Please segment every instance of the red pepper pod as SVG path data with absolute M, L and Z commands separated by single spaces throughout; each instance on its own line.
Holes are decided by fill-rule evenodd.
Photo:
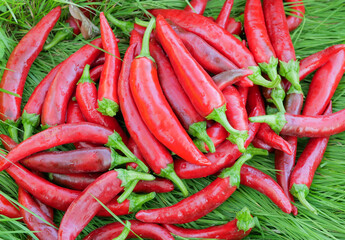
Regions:
M 94 82 L 98 81 L 100 77 L 104 67 L 104 65 L 99 65 L 95 67 L 93 67 L 90 71 L 90 77 Z
M 58 231 L 56 226 L 52 219 L 47 216 L 40 208 L 36 201 L 31 197 L 29 193 L 24 190 L 23 188 L 19 187 L 18 194 L 18 201 L 21 205 L 25 207 L 26 209 L 20 207 L 20 211 L 24 222 L 29 229 L 34 232 L 35 236 L 36 236 L 40 239 L 58 239 Z M 30 211 L 36 215 L 36 217 L 26 210 L 27 209 Z M 40 220 L 44 219 L 45 221 Z M 37 218 L 40 217 L 41 219 Z
M 260 139 L 256 138 L 254 138 L 252 142 L 252 143 L 254 147 L 264 149 L 268 151 L 269 152 L 273 152 L 274 150 L 274 148 L 273 148 L 269 145 L 265 143 L 265 142 Z
M 191 0 L 189 4 L 190 4 L 185 7 L 184 11 L 188 12 L 192 12 L 198 14 L 203 15 L 204 11 L 205 11 L 208 0 Z
M 90 45 L 86 45 L 79 50 L 75 53 L 70 56 L 61 66 L 59 71 L 53 81 L 49 89 L 43 106 L 41 120 L 42 124 L 52 126 L 56 124 L 61 124 L 65 122 L 65 120 L 68 103 L 72 95 L 75 88 L 75 85 L 82 75 L 83 70 L 86 64 L 90 64 L 94 61 L 101 51 L 97 49 Z M 92 40 L 91 44 L 101 48 L 101 39 L 97 39 L 93 41 Z
M 254 73 L 253 72 L 253 71 L 249 69 L 235 69 L 233 70 L 223 71 L 223 72 L 216 75 L 212 77 L 213 80 L 219 89 L 222 90 L 226 87 L 230 85 L 232 85 L 238 83 L 239 86 L 246 87 L 250 87 L 250 86 L 242 84 L 239 81 L 248 76 Z
M 295 11 L 293 11 L 289 13 L 293 15 L 287 16 L 287 22 L 288 28 L 290 32 L 296 29 L 302 22 L 304 17 L 305 11 L 303 0 L 287 0 L 284 2 L 287 2 L 293 4 L 288 7 L 290 7 Z
M 163 227 L 157 224 L 149 223 L 143 223 L 139 221 L 135 220 L 128 220 L 131 224 L 130 231 L 127 238 L 136 238 L 137 235 L 143 238 L 147 238 L 157 240 L 174 240 L 174 237 Z M 107 240 L 113 239 L 117 237 L 121 234 L 124 229 L 124 225 L 119 222 L 114 222 L 116 223 L 111 223 L 95 230 L 85 237 L 83 240 Z
M 229 21 L 225 28 L 230 34 L 239 35 L 242 33 L 242 23 L 233 18 L 229 18 Z
M 105 54 L 103 53 L 101 53 L 97 59 L 91 64 L 91 68 L 95 68 L 100 65 L 103 65 L 105 61 Z
M 12 52 L 7 62 L 5 70 L 0 83 L 0 102 L 0 119 L 9 123 L 7 127 L 12 138 L 18 143 L 17 134 L 16 121 L 20 118 L 21 112 L 20 106 L 21 104 L 21 98 L 28 73 L 32 64 L 41 51 L 46 40 L 51 30 L 59 19 L 61 12 L 61 7 L 56 7 L 40 20 L 38 24 L 29 31 L 21 40 Z M 9 93 L 17 94 L 15 96 Z
M 10 218 L 20 218 L 21 216 L 21 215 L 18 209 L 2 195 L 0 193 L 0 214 L 6 216 Z
M 116 38 L 110 26 L 105 17 L 103 12 L 100 12 L 100 18 L 101 32 L 102 44 L 105 51 L 105 60 L 104 65 L 99 84 L 98 91 L 98 111 L 104 115 L 113 117 L 119 109 L 118 100 L 117 83 L 121 67 L 121 63 L 120 54 L 117 43 Z
M 229 23 L 230 19 L 230 15 L 234 2 L 234 0 L 226 0 L 224 3 L 222 8 L 216 20 L 216 23 L 220 26 L 225 29 L 226 27 Z

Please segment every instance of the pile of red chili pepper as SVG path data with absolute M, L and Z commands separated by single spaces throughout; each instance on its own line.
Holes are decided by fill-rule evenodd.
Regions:
M 173 225 L 192 222 L 210 213 L 229 198 L 241 184 L 263 193 L 285 213 L 297 215 L 299 211 L 294 204 L 295 197 L 310 211 L 318 213 L 306 200 L 315 172 L 323 157 L 330 135 L 345 131 L 345 110 L 333 113 L 331 99 L 345 70 L 345 45 L 335 45 L 301 60 L 297 60 L 289 32 L 301 24 L 305 10 L 302 0 L 290 0 L 294 14 L 286 17 L 282 0 L 247 0 L 243 15 L 244 23 L 238 22 L 230 16 L 234 0 L 226 0 L 217 19 L 202 16 L 208 0 L 192 0 L 184 10 L 168 9 L 149 9 L 150 21 L 124 22 L 102 12 L 99 16 L 101 36 L 81 48 L 49 72 L 36 88 L 22 110 L 21 97 L 30 67 L 42 49 L 54 48 L 60 38 L 72 38 L 72 32 L 60 32 L 56 40 L 45 45 L 48 35 L 59 19 L 61 12 L 60 6 L 54 9 L 26 34 L 13 51 L 7 63 L 0 85 L 0 119 L 8 131 L 0 136 L 7 153 L 1 153 L 0 171 L 5 171 L 19 184 L 18 207 L 11 204 L 5 196 L 0 195 L 0 213 L 8 217 L 21 219 L 39 239 L 75 239 L 87 224 L 96 216 L 108 217 L 135 213 L 135 219 L 124 223 L 116 222 L 97 229 L 83 239 L 122 239 L 138 237 L 156 239 L 174 239 L 174 235 L 187 238 L 240 239 L 248 235 L 255 224 L 248 208 L 243 204 L 243 208 L 228 224 L 201 229 L 187 229 Z M 174 205 L 156 209 L 142 209 L 143 204 L 155 198 L 156 193 L 172 192 L 176 186 L 185 198 Z M 263 172 L 245 163 L 257 155 L 268 155 L 269 151 L 275 154 L 276 180 Z M 182 179 L 201 178 L 216 174 L 216 179 L 199 192 L 190 195 Z M 109 22 L 130 35 L 130 44 L 124 56 L 119 55 L 118 41 Z M 300 157 L 296 160 L 297 140 L 300 136 L 310 138 Z M 316 70 L 307 94 L 302 92 L 300 81 Z M 66 211 L 58 228 L 53 221 L 54 209 Z M 55 151 L 56 146 L 73 143 L 76 150 L 66 151 Z M 70 17 L 67 21 L 73 29 L 73 34 L 79 34 L 78 21 Z M 117 121 L 119 114 L 123 117 L 125 128 Z M 17 134 L 22 127 L 25 134 Z

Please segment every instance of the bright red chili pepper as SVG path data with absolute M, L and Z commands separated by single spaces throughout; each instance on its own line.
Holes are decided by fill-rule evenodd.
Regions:
M 294 87 L 297 91 L 301 91 L 301 87 L 299 83 L 299 63 L 296 59 L 295 52 L 292 41 L 290 35 L 287 23 L 284 9 L 283 0 L 263 0 L 263 7 L 265 18 L 267 30 L 273 47 L 280 62 L 280 68 L 279 72 L 281 76 L 285 77 Z
M 225 29 L 228 24 L 229 24 L 230 18 L 230 14 L 233 6 L 234 0 L 226 0 L 216 20 L 216 23 L 220 26 Z
M 190 5 L 187 5 L 184 10 L 184 11 L 188 12 L 192 12 L 198 14 L 203 15 L 204 11 L 205 11 L 208 0 L 191 0 L 190 3 Z M 192 8 L 190 7 L 191 5 L 192 7 Z
M 204 229 L 189 229 L 178 227 L 173 225 L 165 224 L 163 226 L 176 236 L 187 238 L 206 238 L 230 240 L 237 239 L 241 239 L 248 235 L 251 231 L 251 230 L 255 225 L 254 219 L 250 214 L 250 210 L 246 207 L 236 214 L 236 218 L 226 224 L 218 226 L 214 226 Z
M 104 67 L 102 72 L 98 89 L 98 111 L 104 115 L 113 117 L 119 109 L 118 101 L 117 84 L 118 79 L 121 67 L 121 63 L 120 54 L 117 43 L 116 38 L 110 26 L 105 17 L 103 12 L 101 12 L 100 15 L 101 30 L 102 44 L 105 51 L 105 60 Z
M 265 143 L 265 142 L 260 139 L 256 138 L 254 138 L 252 142 L 252 143 L 254 147 L 264 149 L 268 151 L 269 152 L 273 152 L 274 150 L 274 148 L 273 148 L 269 145 Z
M 21 216 L 21 215 L 18 209 L 2 195 L 0 193 L 0 214 L 6 216 L 10 218 L 20 218 Z
M 147 223 L 143 223 L 139 221 L 133 220 L 128 220 L 131 224 L 131 230 L 127 238 L 136 238 L 137 235 L 143 238 L 147 238 L 157 240 L 174 240 L 174 237 L 163 227 L 157 224 Z M 83 240 L 98 240 L 113 239 L 120 235 L 124 228 L 123 224 L 119 222 L 114 222 L 116 223 L 111 223 L 95 230 L 85 237 Z
M 288 2 L 292 4 L 288 7 L 291 7 L 294 11 L 289 13 L 293 14 L 294 15 L 287 16 L 287 23 L 289 31 L 292 31 L 298 27 L 302 22 L 304 17 L 305 11 L 303 0 L 285 0 L 285 2 Z
M 171 206 L 157 209 L 143 210 L 139 211 L 136 215 L 137 219 L 144 222 L 149 222 L 171 224 L 181 224 L 194 221 L 204 216 L 215 209 L 230 197 L 240 184 L 240 171 L 244 162 L 256 155 L 268 155 L 267 151 L 260 149 L 256 149 L 249 146 L 245 154 L 240 158 L 236 162 L 231 168 L 227 168 L 222 171 L 218 178 L 205 188 L 189 197 L 182 200 L 176 204 Z
M 157 64 L 158 75 L 161 87 L 165 96 L 174 112 L 180 121 L 183 127 L 187 130 L 189 134 L 206 143 L 211 152 L 215 152 L 215 147 L 211 139 L 207 134 L 206 129 L 207 126 L 206 119 L 201 116 L 195 109 L 188 97 L 184 91 L 175 74 L 171 64 L 163 51 L 159 45 L 152 39 L 150 42 L 150 52 L 152 56 L 155 60 Z
M 28 73 L 32 64 L 42 49 L 45 42 L 51 30 L 59 19 L 61 12 L 61 7 L 56 7 L 40 20 L 40 22 L 27 33 L 21 40 L 12 52 L 7 62 L 5 70 L 0 83 L 0 89 L 5 90 L 0 92 L 0 119 L 8 123 L 5 125 L 13 139 L 18 143 L 18 136 L 17 127 L 20 122 L 16 121 L 20 118 L 21 112 L 20 106 L 21 104 L 21 98 Z M 7 92 L 10 92 L 17 95 L 15 96 Z
M 233 128 L 229 123 L 225 115 L 226 107 L 225 99 L 221 91 L 216 86 L 212 79 L 199 64 L 195 61 L 171 27 L 160 14 L 157 18 L 156 29 L 156 34 L 160 42 L 168 56 L 180 83 L 195 108 L 201 116 L 209 120 L 214 120 L 220 123 L 230 134 L 229 140 L 238 145 L 241 152 L 246 151 L 243 145 L 248 136 L 247 131 L 240 131 Z
M 138 180 L 154 180 L 153 176 L 148 174 L 132 171 L 128 171 L 121 169 L 117 169 L 117 170 L 106 172 L 84 190 L 71 204 L 68 208 L 60 224 L 58 235 L 59 235 L 59 239 L 68 240 L 74 240 L 84 228 L 86 226 L 102 207 L 98 201 L 106 204 L 110 201 L 127 186 L 133 181 Z
M 40 208 L 33 198 L 31 197 L 29 193 L 24 190 L 23 188 L 19 187 L 18 194 L 18 201 L 21 205 L 25 207 L 26 209 L 20 207 L 20 211 L 24 222 L 29 229 L 34 232 L 35 236 L 36 236 L 40 239 L 58 239 L 58 231 L 56 226 L 52 219 L 47 216 Z M 36 215 L 36 216 L 33 215 L 26 210 L 27 209 Z M 38 215 L 41 219 L 37 218 Z M 47 221 L 50 225 L 46 224 Z M 41 220 L 43 218 L 45 222 Z
M 232 70 L 224 71 L 212 77 L 213 80 L 219 89 L 222 90 L 226 87 L 234 84 L 246 77 L 254 73 L 253 72 L 253 71 L 249 69 L 236 69 Z
M 238 86 L 237 89 L 240 95 L 240 97 L 242 101 L 244 106 L 246 106 L 247 100 L 248 98 L 249 88 L 247 87 Z
M 242 23 L 239 21 L 235 21 L 237 20 L 233 18 L 229 18 L 229 21 L 225 28 L 227 32 L 228 31 L 231 34 L 240 35 L 242 32 Z
M 101 112 L 97 111 L 97 89 L 94 82 L 91 79 L 89 70 L 90 66 L 86 65 L 84 69 L 83 73 L 78 83 L 76 91 L 76 98 L 81 111 L 88 122 L 97 123 L 119 133 L 125 143 L 129 140 L 128 139 L 125 133 L 115 118 L 108 116 L 103 115 Z
M 90 70 L 90 77 L 94 82 L 98 81 L 100 77 L 104 67 L 104 65 L 99 65 L 95 67 Z

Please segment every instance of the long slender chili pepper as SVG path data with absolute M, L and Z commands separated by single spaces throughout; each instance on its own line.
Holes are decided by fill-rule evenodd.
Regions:
M 146 161 L 144 159 L 140 150 L 138 146 L 134 141 L 133 138 L 129 138 L 128 143 L 127 141 L 127 146 L 128 148 L 136 157 L 142 161 L 147 165 Z M 127 169 L 129 169 L 130 166 L 133 169 L 135 169 L 139 166 L 135 163 L 133 163 L 131 162 L 126 164 Z
M 237 89 L 239 93 L 239 94 L 244 106 L 246 106 L 247 100 L 248 98 L 249 88 L 247 87 L 238 86 Z
M 173 152 L 182 157 L 187 159 L 192 162 L 201 165 L 209 165 L 209 162 L 197 148 L 179 122 L 168 103 L 160 87 L 156 69 L 149 51 L 149 35 L 144 35 L 143 46 L 140 55 L 131 63 L 130 78 L 130 84 L 132 95 L 142 118 L 148 128 L 155 137 Z M 152 28 L 153 22 L 149 22 Z
M 239 21 L 235 21 L 237 20 L 233 18 L 229 18 L 229 21 L 226 27 L 225 26 L 226 32 L 227 30 L 230 34 L 239 35 L 242 33 L 242 23 Z
M 220 123 L 230 134 L 229 140 L 238 145 L 241 152 L 245 152 L 244 143 L 248 136 L 248 131 L 240 131 L 235 129 L 231 126 L 226 118 L 226 105 L 224 96 L 216 86 L 212 79 L 199 64 L 195 61 L 171 27 L 160 14 L 157 18 L 156 33 L 160 42 L 168 56 L 180 83 L 195 108 L 199 113 L 202 116 L 209 120 L 214 120 Z
M 250 214 L 249 208 L 245 207 L 240 211 L 236 214 L 236 218 L 228 223 L 223 225 L 210 227 L 205 229 L 188 229 L 179 227 L 172 225 L 166 224 L 162 225 L 170 232 L 177 236 L 188 238 L 206 238 L 230 240 L 231 239 L 241 239 L 248 235 L 251 231 L 251 230 L 255 225 L 254 219 Z
M 157 9 L 149 11 L 155 16 L 160 15 L 172 21 L 186 30 L 196 34 L 202 38 L 240 68 L 245 68 L 249 67 L 254 73 L 248 77 L 252 82 L 269 88 L 270 87 L 274 86 L 275 82 L 268 81 L 261 76 L 261 70 L 257 65 L 251 52 L 243 45 L 241 41 L 236 38 L 231 34 L 214 22 L 200 15 L 180 10 L 170 9 Z
M 248 165 L 244 164 L 241 169 L 241 184 L 247 186 L 256 190 L 262 193 L 268 197 L 284 212 L 289 214 L 291 212 L 292 208 L 290 201 L 285 194 L 283 190 L 275 180 L 268 175 L 255 168 Z
M 18 143 L 18 136 L 17 127 L 19 123 L 18 120 L 20 118 L 21 112 L 20 106 L 21 104 L 21 98 L 28 73 L 32 64 L 42 49 L 45 42 L 51 30 L 60 17 L 61 11 L 61 7 L 56 7 L 40 20 L 40 22 L 27 33 L 21 40 L 12 52 L 7 62 L 5 70 L 0 83 L 0 89 L 2 89 L 9 92 L 1 91 L 0 92 L 0 120 L 7 122 L 6 127 L 11 137 Z M 15 94 L 17 95 L 15 96 L 7 92 Z
M 68 208 L 61 222 L 58 234 L 59 234 L 59 239 L 68 240 L 72 240 L 76 238 L 83 229 L 97 213 L 102 207 L 98 201 L 106 204 L 118 194 L 121 190 L 130 185 L 132 181 L 139 180 L 154 180 L 153 176 L 146 173 L 142 173 L 133 171 L 129 171 L 121 169 L 116 170 L 105 173 L 94 182 L 87 187 L 72 203 Z
M 269 152 L 273 152 L 274 150 L 274 148 L 273 148 L 269 145 L 260 139 L 256 138 L 254 138 L 252 142 L 252 143 L 254 147 L 264 149 L 268 151 Z
M 290 35 L 287 23 L 283 4 L 283 0 L 263 0 L 263 7 L 265 18 L 267 30 L 272 44 L 277 56 L 280 61 L 280 67 L 279 71 L 280 75 L 286 78 L 292 85 L 296 90 L 301 91 L 301 87 L 299 83 L 299 61 L 296 60 L 295 52 L 292 41 Z
M 94 82 L 98 81 L 100 77 L 104 67 L 104 65 L 99 65 L 95 67 L 90 70 L 90 77 Z
M 86 65 L 84 69 L 83 73 L 78 83 L 76 91 L 76 98 L 82 113 L 88 122 L 91 122 L 99 124 L 119 133 L 122 138 L 124 142 L 129 141 L 125 133 L 115 118 L 108 116 L 104 115 L 97 110 L 97 89 L 94 82 L 91 79 L 89 70 L 90 66 Z
M 206 129 L 207 126 L 206 119 L 201 116 L 195 109 L 179 82 L 169 61 L 165 54 L 158 44 L 154 40 L 150 40 L 150 52 L 152 56 L 155 60 L 157 64 L 159 81 L 164 94 L 182 125 L 188 132 L 188 133 L 206 143 L 211 152 L 215 152 L 215 147 L 212 141 L 207 134 Z
M 115 116 L 117 111 L 119 110 L 118 99 L 117 86 L 117 82 L 119 75 L 121 67 L 121 63 L 120 54 L 117 43 L 116 38 L 110 26 L 105 17 L 103 12 L 101 12 L 100 15 L 101 30 L 102 44 L 105 51 L 105 60 L 104 67 L 102 72 L 98 89 L 98 111 L 107 116 Z
M 208 0 L 191 0 L 190 3 L 190 5 L 187 5 L 184 10 L 184 11 L 188 12 L 192 12 L 198 14 L 203 15 L 204 11 L 205 11 Z M 192 8 L 190 6 L 191 4 Z
M 228 24 L 229 24 L 230 18 L 230 14 L 233 6 L 234 0 L 226 0 L 216 20 L 216 23 L 220 26 L 225 29 Z
M 128 220 L 131 224 L 131 230 L 127 238 L 136 238 L 137 235 L 143 238 L 147 238 L 155 240 L 174 240 L 174 237 L 170 234 L 168 230 L 161 226 L 157 224 L 149 223 L 143 223 L 139 221 L 135 220 Z M 104 226 L 95 230 L 85 237 L 83 240 L 98 240 L 113 239 L 121 234 L 124 228 L 123 224 L 119 222 L 115 222 Z
M 100 65 L 103 65 L 105 61 L 105 53 L 101 53 L 96 60 L 95 59 L 93 63 L 92 61 L 91 68 L 94 68 Z
M 303 0 L 287 0 L 284 2 L 288 2 L 292 4 L 288 7 L 291 7 L 294 11 L 289 13 L 293 15 L 287 16 L 287 23 L 289 31 L 292 31 L 298 27 L 302 22 L 304 17 L 305 11 Z
M 59 71 L 53 81 L 48 91 L 42 110 L 41 121 L 43 125 L 47 125 L 52 126 L 56 124 L 61 124 L 65 122 L 67 107 L 69 101 L 72 95 L 75 88 L 75 85 L 80 78 L 82 74 L 84 68 L 86 64 L 90 64 L 94 61 L 101 51 L 90 45 L 86 45 L 79 50 L 75 53 L 70 56 L 61 66 Z M 101 39 L 97 39 L 93 41 L 92 40 L 91 44 L 97 47 L 101 47 Z
M 10 218 L 20 218 L 21 216 L 21 215 L 18 209 L 2 195 L 0 193 L 0 214 L 6 216 Z
M 49 128 L 37 134 L 22 142 L 9 153 L 5 159 L 1 159 L 1 164 L 0 169 L 4 170 L 16 162 L 32 154 L 64 144 L 83 141 L 101 144 L 106 144 L 112 148 L 120 150 L 136 162 L 143 170 L 147 170 L 146 165 L 136 158 L 127 148 L 122 141 L 119 134 L 99 125 L 91 123 L 72 123 L 70 124 L 64 124 Z
M 224 71 L 212 77 L 213 80 L 219 89 L 222 90 L 226 87 L 230 85 L 232 85 L 236 83 L 242 79 L 252 74 L 253 72 L 249 69 L 236 69 L 232 70 Z
M 205 188 L 189 197 L 182 200 L 176 204 L 171 206 L 157 209 L 143 210 L 139 211 L 136 215 L 137 219 L 144 222 L 149 222 L 171 224 L 180 224 L 194 221 L 204 216 L 215 209 L 230 197 L 232 194 L 238 187 L 240 183 L 240 171 L 244 162 L 256 155 L 268 155 L 267 151 L 260 149 L 256 149 L 252 147 L 248 147 L 246 153 L 240 158 L 236 162 L 231 168 L 227 168 L 222 171 L 218 178 Z
M 20 207 L 20 211 L 24 222 L 29 229 L 34 232 L 35 235 L 40 239 L 58 239 L 58 233 L 57 228 L 52 219 L 47 216 L 40 208 L 33 198 L 31 197 L 29 193 L 24 190 L 23 188 L 19 187 L 18 194 L 18 201 L 21 205 L 25 207 L 26 209 Z M 27 209 L 33 212 L 36 216 L 33 215 L 26 210 Z M 37 218 L 38 215 L 41 219 Z M 50 225 L 46 224 L 47 221 Z M 45 222 L 41 220 L 43 218 Z

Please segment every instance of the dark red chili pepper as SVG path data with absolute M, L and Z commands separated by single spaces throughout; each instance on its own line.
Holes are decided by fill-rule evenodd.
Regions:
M 146 173 L 118 169 L 116 170 L 105 173 L 94 182 L 87 187 L 71 204 L 68 208 L 60 224 L 58 235 L 59 235 L 59 239 L 74 240 L 83 229 L 102 207 L 98 201 L 107 204 L 111 200 L 127 186 L 131 184 L 132 181 L 141 180 L 145 180 L 149 181 L 154 179 L 153 176 Z
M 103 12 L 101 12 L 100 15 L 101 30 L 102 44 L 105 51 L 105 61 L 103 70 L 101 76 L 98 89 L 98 111 L 104 115 L 113 117 L 119 109 L 118 101 L 117 84 L 118 79 L 121 67 L 121 63 L 120 54 L 117 43 L 116 38 L 110 26 L 105 17 Z
M 142 161 L 147 165 L 146 161 L 144 160 L 141 152 L 138 146 L 134 141 L 133 138 L 129 138 L 128 143 L 127 141 L 127 146 L 128 148 L 136 157 Z M 133 163 L 131 162 L 126 164 L 127 169 L 129 169 L 131 167 L 133 169 L 135 169 L 139 166 L 135 163 Z
M 295 52 L 292 41 L 290 35 L 287 23 L 284 9 L 283 0 L 263 0 L 263 7 L 265 18 L 267 30 L 273 47 L 277 56 L 280 61 L 280 68 L 279 72 L 281 76 L 285 77 L 293 86 L 297 91 L 301 91 L 301 87 L 299 83 L 299 61 L 296 60 Z
M 215 209 L 230 197 L 240 184 L 240 173 L 243 163 L 255 155 L 268 155 L 267 151 L 260 149 L 256 149 L 249 146 L 243 156 L 237 160 L 235 164 L 231 168 L 227 168 L 222 171 L 218 178 L 205 188 L 189 197 L 182 200 L 176 204 L 171 206 L 157 209 L 143 210 L 139 211 L 136 215 L 137 219 L 144 222 L 162 223 L 169 224 L 181 224 L 194 221 L 204 216 Z
M 189 134 L 206 143 L 211 152 L 215 152 L 215 147 L 211 139 L 207 134 L 206 129 L 207 126 L 206 119 L 201 116 L 195 109 L 179 82 L 169 61 L 165 54 L 159 45 L 152 39 L 150 42 L 150 53 L 157 63 L 158 75 L 161 87 L 165 96 L 174 112 L 180 121 L 183 127 L 187 130 Z
M 83 73 L 78 83 L 76 91 L 76 98 L 81 111 L 88 122 L 97 123 L 119 133 L 125 143 L 129 140 L 128 139 L 125 133 L 115 118 L 108 116 L 103 115 L 102 113 L 98 111 L 97 106 L 97 89 L 94 82 L 91 79 L 89 70 L 90 66 L 86 65 L 84 69 Z
M 226 117 L 225 110 L 226 112 L 226 104 L 224 96 L 216 86 L 212 79 L 194 59 L 190 54 L 176 34 L 167 22 L 163 18 L 160 14 L 157 18 L 156 29 L 156 34 L 160 42 L 168 56 L 181 85 L 195 108 L 201 116 L 206 118 L 208 120 L 214 120 L 220 123 L 230 134 L 229 140 L 238 145 L 241 152 L 245 151 L 243 144 L 248 136 L 248 131 L 240 131 L 233 128 L 229 123 Z
M 230 18 L 230 14 L 233 6 L 234 0 L 226 0 L 216 20 L 216 23 L 220 26 L 225 29 L 228 24 L 229 24 Z
M 45 99 L 47 93 L 49 88 L 63 63 L 61 63 L 51 70 L 35 89 L 24 108 L 21 118 L 22 123 L 24 128 L 24 134 L 23 138 L 24 140 L 31 136 L 34 128 L 37 127 L 40 121 L 40 116 Z
M 292 207 L 290 201 L 285 194 L 283 190 L 275 180 L 268 175 L 255 168 L 248 165 L 244 164 L 241 169 L 241 184 L 247 186 L 256 190 L 262 193 L 271 199 L 283 212 L 287 213 L 291 213 Z
M 305 11 L 303 0 L 285 0 L 285 2 L 288 2 L 292 4 L 288 7 L 291 7 L 294 11 L 289 13 L 293 14 L 294 15 L 287 16 L 287 23 L 289 31 L 292 31 L 298 27 L 302 22 L 304 17 Z
M 226 224 L 218 226 L 214 226 L 204 229 L 188 229 L 166 224 L 162 225 L 169 231 L 175 235 L 186 238 L 206 238 L 230 240 L 237 239 L 241 239 L 248 235 L 251 231 L 251 230 L 255 225 L 254 219 L 250 214 L 250 210 L 246 207 L 236 214 L 236 218 Z
M 206 129 L 207 134 L 210 138 L 215 146 L 215 147 L 219 146 L 222 142 L 224 142 L 229 135 L 229 134 L 221 124 L 217 123 L 216 123 Z M 194 140 L 193 140 L 196 146 L 203 152 L 208 152 L 209 150 L 208 146 L 203 141 L 196 139 Z
M 187 5 L 184 10 L 184 11 L 188 12 L 192 12 L 198 14 L 203 15 L 204 11 L 205 11 L 208 0 L 191 0 L 190 3 L 190 5 Z M 190 7 L 191 6 L 193 7 Z
M 242 32 L 242 23 L 239 21 L 235 21 L 237 20 L 233 18 L 229 18 L 229 21 L 225 28 L 227 32 L 228 31 L 231 34 L 240 35 Z
M 237 89 L 240 95 L 240 97 L 242 101 L 244 106 L 246 106 L 247 101 L 248 97 L 249 89 L 248 87 L 244 87 L 238 86 Z
M 10 218 L 20 218 L 21 216 L 21 215 L 18 209 L 2 195 L 0 193 L 0 214 L 6 216 Z
M 332 56 L 332 58 L 316 72 L 311 82 L 303 110 L 303 115 L 319 115 L 323 113 L 330 101 L 334 94 L 337 87 L 339 83 L 342 78 L 345 71 L 345 50 L 341 50 Z
M 168 230 L 157 224 L 147 223 L 143 223 L 139 221 L 133 220 L 128 220 L 131 224 L 130 231 L 127 238 L 136 238 L 138 234 L 142 238 L 147 238 L 155 240 L 174 240 L 174 237 L 170 234 Z M 113 239 L 119 236 L 122 232 L 124 228 L 123 224 L 119 222 L 115 222 L 104 226 L 95 230 L 85 237 L 83 240 L 98 240 Z
M 256 138 L 254 138 L 252 142 L 252 143 L 254 147 L 264 149 L 268 151 L 269 152 L 273 152 L 274 150 L 274 148 L 273 148 L 269 145 L 265 143 L 265 142 L 260 139 Z
M 40 208 L 33 198 L 23 188 L 19 187 L 18 194 L 18 201 L 21 205 L 25 207 L 26 209 L 20 208 L 20 211 L 24 222 L 29 229 L 34 232 L 35 236 L 36 236 L 40 239 L 58 239 L 58 231 L 56 226 L 52 219 L 47 216 Z M 25 210 L 28 209 L 31 213 Z M 37 216 L 31 214 L 33 213 Z M 44 219 L 45 221 L 40 220 Z M 41 219 L 37 218 L 40 217 Z
M 223 71 L 223 72 L 216 75 L 212 77 L 213 80 L 219 89 L 222 90 L 226 87 L 234 84 L 246 77 L 254 73 L 249 69 L 235 69 L 233 70 Z
M 103 65 L 105 61 L 105 53 L 101 53 L 96 60 L 95 59 L 93 63 L 92 61 L 91 68 L 94 68 L 100 65 Z
M 94 82 L 95 80 L 95 82 L 99 80 L 100 77 L 104 67 L 104 65 L 99 65 L 95 67 L 90 70 L 90 77 Z
M 45 42 L 51 30 L 59 19 L 61 12 L 61 7 L 56 7 L 40 20 L 40 22 L 27 33 L 20 41 L 11 54 L 7 62 L 5 70 L 0 83 L 0 105 L 0 119 L 8 124 L 4 125 L 8 130 L 11 137 L 18 143 L 18 136 L 17 127 L 20 122 L 16 121 L 20 118 L 21 112 L 20 106 L 21 104 L 21 98 L 28 73 L 32 64 L 42 49 Z M 11 94 L 17 94 L 15 96 Z

